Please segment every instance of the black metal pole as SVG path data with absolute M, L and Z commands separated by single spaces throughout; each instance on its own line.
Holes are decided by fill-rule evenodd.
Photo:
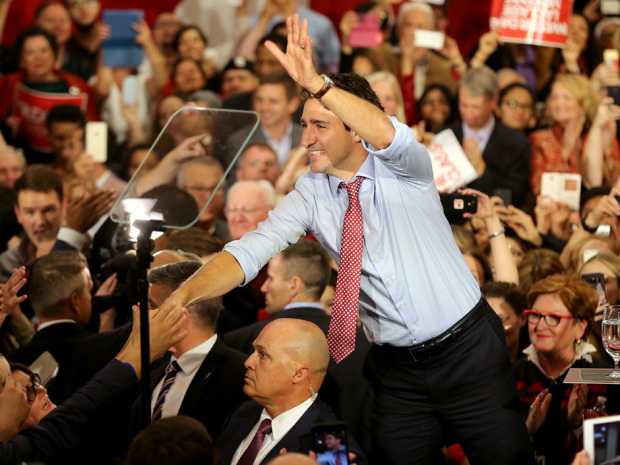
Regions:
M 137 254 L 138 258 L 138 284 L 140 308 L 140 330 L 141 352 L 141 370 L 142 374 L 141 383 L 141 422 L 142 428 L 146 427 L 151 421 L 151 400 L 150 377 L 149 313 L 148 294 L 149 289 L 148 282 L 148 270 L 153 258 L 151 253 L 154 249 L 154 243 L 150 238 L 152 230 L 149 228 L 144 228 L 140 233 L 138 240 Z

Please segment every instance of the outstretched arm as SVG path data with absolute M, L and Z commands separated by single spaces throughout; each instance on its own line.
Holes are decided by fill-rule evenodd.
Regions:
M 321 99 L 322 103 L 365 141 L 376 149 L 384 149 L 390 145 L 395 135 L 395 130 L 389 118 L 375 105 L 337 87 L 333 87 Z M 307 20 L 304 19 L 300 26 L 297 13 L 293 18 L 287 18 L 287 36 L 288 42 L 286 54 L 281 51 L 274 43 L 268 41 L 264 44 L 276 57 L 292 78 L 311 93 L 316 93 L 324 86 L 324 80 L 317 72 L 312 61 L 312 48 L 310 38 L 307 32 Z

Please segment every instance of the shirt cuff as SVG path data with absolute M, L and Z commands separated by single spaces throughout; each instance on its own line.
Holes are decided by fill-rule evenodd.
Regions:
M 78 250 L 80 250 L 84 247 L 87 242 L 87 237 L 83 234 L 75 230 L 65 227 L 61 227 L 59 231 L 57 236 L 57 240 L 61 240 L 74 247 Z

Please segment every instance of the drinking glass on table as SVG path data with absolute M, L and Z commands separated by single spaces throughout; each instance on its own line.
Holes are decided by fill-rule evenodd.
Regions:
M 605 348 L 614 361 L 614 370 L 606 376 L 613 378 L 620 378 L 620 369 L 619 365 L 620 361 L 620 306 L 606 306 L 604 310 L 602 325 L 602 340 Z

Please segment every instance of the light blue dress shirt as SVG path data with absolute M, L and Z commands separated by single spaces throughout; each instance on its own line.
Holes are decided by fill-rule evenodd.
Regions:
M 397 132 L 389 148 L 377 151 L 365 143 L 369 155 L 356 174 L 366 178 L 361 186 L 359 197 L 364 222 L 364 239 L 359 304 L 359 312 L 369 341 L 373 343 L 407 346 L 423 342 L 442 333 L 469 312 L 480 299 L 481 293 L 455 242 L 441 205 L 433 176 L 430 158 L 425 148 L 414 140 L 412 130 L 390 117 Z M 245 273 L 245 283 L 251 281 L 265 264 L 291 243 L 308 234 L 313 234 L 338 263 L 342 236 L 342 226 L 348 203 L 347 190 L 338 188 L 340 179 L 326 174 L 308 172 L 297 181 L 296 188 L 281 201 L 258 228 L 237 241 L 230 242 L 224 249 L 235 257 Z

